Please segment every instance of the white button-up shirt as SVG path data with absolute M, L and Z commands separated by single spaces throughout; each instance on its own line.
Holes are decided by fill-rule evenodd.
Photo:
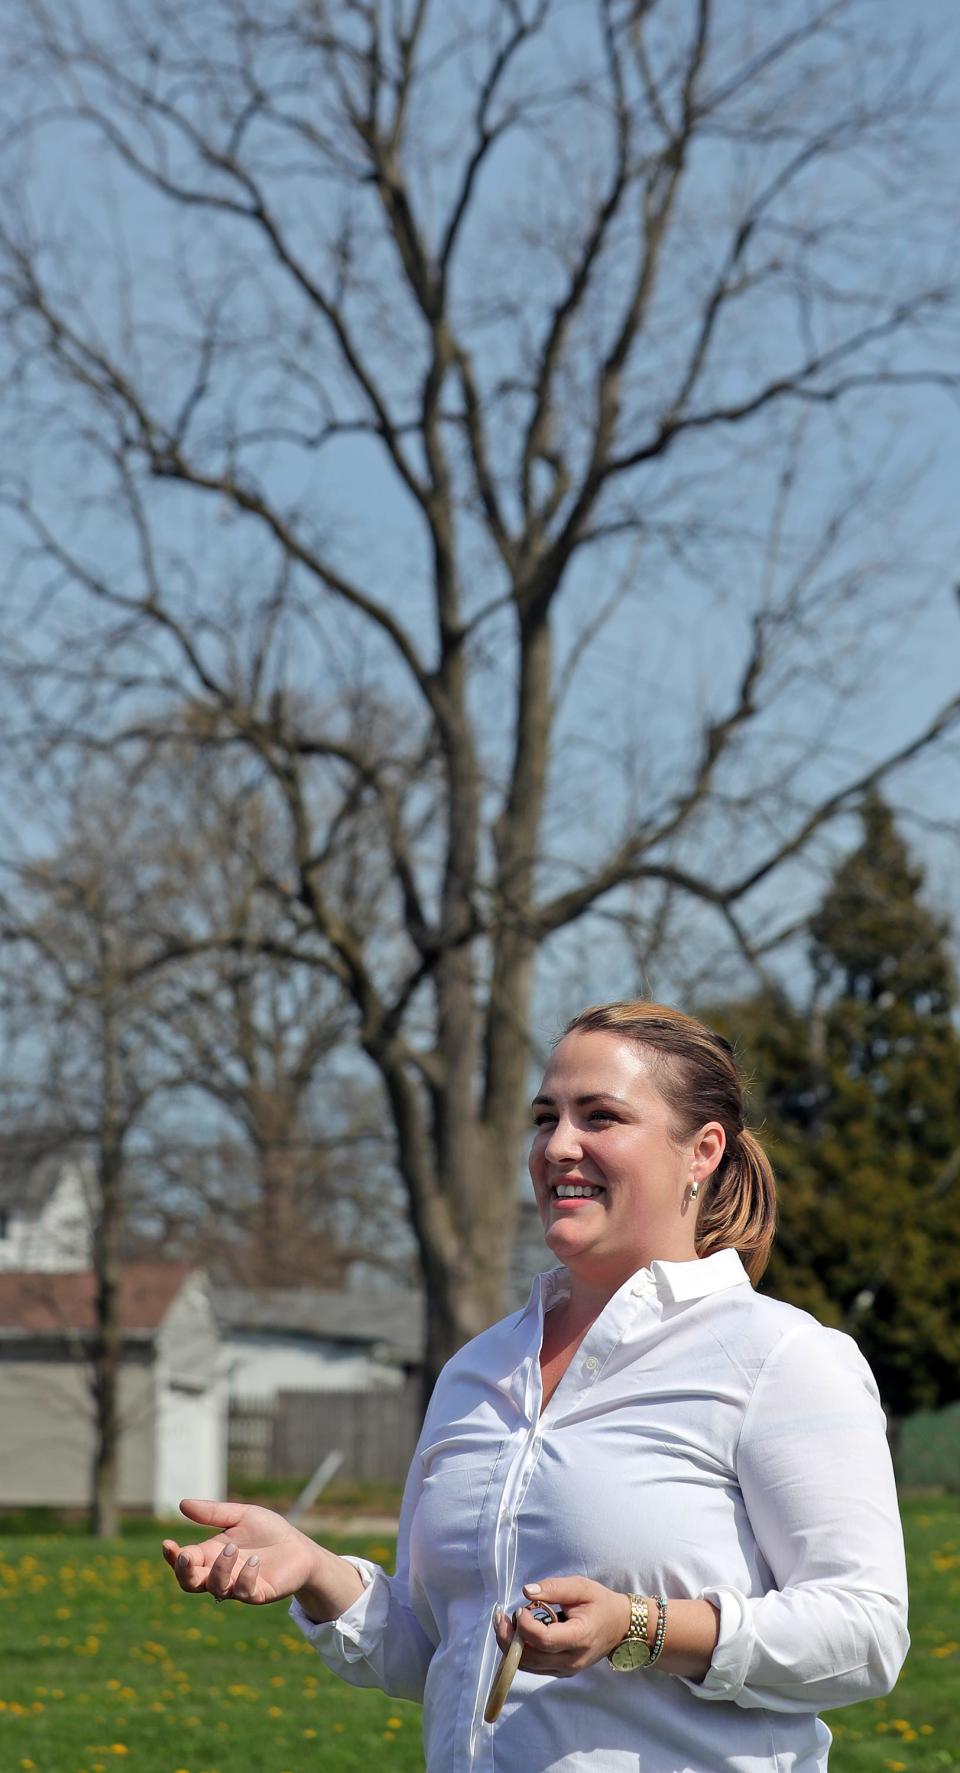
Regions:
M 853 1341 L 789 1305 L 755 1293 L 733 1249 L 694 1262 L 654 1262 L 623 1285 L 592 1326 L 543 1412 L 540 1355 L 544 1312 L 567 1291 L 564 1269 L 538 1277 L 527 1307 L 474 1339 L 447 1364 L 432 1397 L 404 1494 L 395 1577 L 355 1558 L 366 1589 L 338 1620 L 316 1626 L 294 1602 L 292 1614 L 330 1668 L 351 1682 L 422 1701 L 429 1773 L 574 1773 L 823 1773 L 831 1737 L 817 1711 L 890 1691 L 908 1646 L 903 1545 L 883 1417 L 873 1377 Z M 515 1609 L 526 1581 L 587 1575 L 619 1591 L 709 1599 L 720 1611 L 720 1633 L 709 1670 L 699 1683 L 653 1669 L 619 1673 L 604 1659 L 570 1678 L 519 1672 L 498 1723 L 488 1727 L 481 1718 L 498 1657 L 491 1621 L 495 1604 Z

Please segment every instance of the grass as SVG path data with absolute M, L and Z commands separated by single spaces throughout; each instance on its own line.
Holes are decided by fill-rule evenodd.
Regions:
M 102 1545 L 74 1533 L 60 1538 L 8 1534 L 0 1540 L 0 1768 L 9 1773 L 227 1773 L 359 1773 L 373 1763 L 400 1773 L 422 1770 L 419 1708 L 349 1687 L 328 1675 L 288 1620 L 284 1609 L 218 1608 L 180 1595 L 159 1556 L 157 1528 L 134 1522 L 122 1540 Z M 913 1650 L 895 1695 L 828 1715 L 835 1737 L 830 1773 L 960 1773 L 960 1498 L 908 1500 L 904 1508 L 911 1568 Z M 389 1562 L 388 1544 L 353 1540 L 348 1547 Z
M 181 1596 L 159 1554 L 157 1528 L 140 1524 L 120 1541 L 100 1543 L 72 1535 L 62 1539 L 6 1536 L 0 1542 L 0 1764 L 6 1773 L 193 1773 L 350 1773 L 376 1765 L 407 1773 L 422 1768 L 420 1708 L 346 1686 L 328 1674 L 281 1608 L 219 1608 Z M 389 1563 L 390 1545 L 354 1540 L 350 1547 Z

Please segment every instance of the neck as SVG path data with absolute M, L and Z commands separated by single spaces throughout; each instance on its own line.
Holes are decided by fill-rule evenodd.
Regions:
M 570 1279 L 570 1292 L 567 1310 L 570 1317 L 582 1320 L 598 1317 L 610 1300 L 631 1277 L 642 1268 L 649 1268 L 653 1260 L 682 1261 L 698 1261 L 695 1252 L 676 1254 L 645 1257 L 641 1255 L 627 1266 L 620 1266 L 616 1271 L 602 1274 L 589 1268 L 581 1268 L 579 1264 L 565 1263 Z

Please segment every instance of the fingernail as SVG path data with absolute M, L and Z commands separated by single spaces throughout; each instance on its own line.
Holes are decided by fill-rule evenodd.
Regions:
M 503 1616 L 503 1608 L 499 1603 L 495 1605 L 493 1612 L 493 1621 L 495 1625 L 499 1624 Z
M 248 1568 L 255 1568 L 259 1566 L 260 1559 L 258 1555 L 254 1554 L 248 1560 Z
M 538 1595 L 541 1591 L 541 1584 L 534 1582 L 524 1584 L 523 1592 L 528 1595 Z
M 187 1567 L 188 1560 L 185 1553 L 181 1552 L 177 1557 L 176 1562 L 176 1567 L 181 1570 Z
M 229 1541 L 223 1548 L 223 1556 L 228 1557 L 233 1557 L 237 1552 L 237 1545 Z

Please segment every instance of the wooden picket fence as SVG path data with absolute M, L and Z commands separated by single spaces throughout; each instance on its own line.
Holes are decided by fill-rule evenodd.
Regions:
M 281 1391 L 274 1400 L 235 1402 L 230 1406 L 228 1460 L 230 1472 L 244 1478 L 301 1481 L 309 1477 L 327 1454 L 338 1449 L 345 1457 L 339 1475 L 364 1483 L 403 1483 L 421 1426 L 421 1391 L 415 1378 L 396 1391 Z

